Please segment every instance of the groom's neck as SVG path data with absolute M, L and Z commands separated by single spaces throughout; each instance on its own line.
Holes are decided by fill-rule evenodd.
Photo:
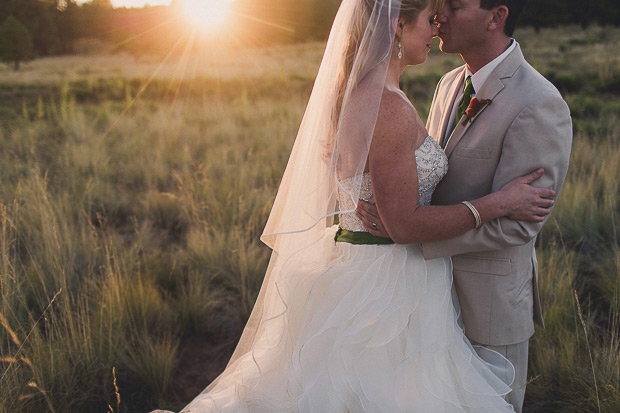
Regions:
M 460 54 L 469 69 L 472 73 L 475 73 L 487 64 L 503 53 L 511 45 L 511 38 L 504 35 L 500 36 L 490 37 L 488 41 L 484 43 L 465 54 Z

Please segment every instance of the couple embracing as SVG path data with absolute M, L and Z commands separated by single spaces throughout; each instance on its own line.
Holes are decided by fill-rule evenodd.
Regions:
M 537 264 L 533 244 L 562 186 L 568 166 L 572 136 L 569 109 L 555 88 L 526 62 L 517 42 L 511 36 L 525 0 L 434 0 L 343 0 L 333 25 L 321 66 L 262 240 L 274 250 L 257 302 L 239 343 L 225 371 L 183 411 L 190 412 L 478 412 L 521 411 L 526 384 L 528 344 L 536 321 L 543 324 L 537 288 Z M 466 64 L 445 75 L 438 83 L 426 127 L 398 84 L 405 66 L 424 63 L 434 36 L 439 36 L 444 53 L 460 53 Z

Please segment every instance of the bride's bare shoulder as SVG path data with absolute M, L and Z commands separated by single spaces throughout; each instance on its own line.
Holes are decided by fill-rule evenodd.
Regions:
M 426 130 L 422 121 L 414 107 L 407 98 L 401 91 L 384 90 L 380 106 L 375 129 L 375 137 L 382 140 L 403 139 L 411 139 L 411 142 L 415 148 L 420 145 L 426 137 Z

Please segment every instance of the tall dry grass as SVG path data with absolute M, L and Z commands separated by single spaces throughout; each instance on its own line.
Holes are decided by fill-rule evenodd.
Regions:
M 225 361 L 250 313 L 270 252 L 259 240 L 318 67 L 322 45 L 316 43 L 250 51 L 217 60 L 198 57 L 196 61 L 157 63 L 131 60 L 127 57 L 92 57 L 47 59 L 30 63 L 22 74 L 1 77 L 0 138 L 0 412 L 145 411 L 157 406 L 178 409 L 209 381 Z M 517 34 L 529 60 L 561 88 L 574 114 L 575 140 L 568 179 L 552 218 L 539 238 L 540 283 L 547 327 L 532 339 L 527 408 L 531 411 L 619 411 L 620 362 L 618 324 L 620 309 L 620 251 L 618 247 L 619 141 L 620 30 L 594 27 L 584 31 L 568 28 L 545 30 L 539 36 L 529 29 Z M 427 114 L 435 83 L 443 72 L 459 64 L 459 58 L 434 52 L 426 65 L 408 70 L 401 83 L 421 113 Z M 109 61 L 105 69 L 93 69 L 96 59 Z
M 244 92 L 243 81 L 233 84 L 222 99 L 193 95 L 185 101 L 166 102 L 164 83 L 154 84 L 156 98 L 126 99 L 123 93 L 129 83 L 122 80 L 105 85 L 115 98 L 104 99 L 103 104 L 79 103 L 74 88 L 81 91 L 82 83 L 67 84 L 55 100 L 44 104 L 41 117 L 39 103 L 15 114 L 1 132 L 3 184 L 0 193 L 1 313 L 4 321 L 0 334 L 2 381 L 0 388 L 0 411 L 82 411 L 86 408 L 100 412 L 116 402 L 111 371 L 114 367 L 126 409 L 165 404 L 183 336 L 237 335 L 249 314 L 268 259 L 268 250 L 258 240 L 293 140 L 306 95 L 284 99 L 267 96 L 253 101 L 255 92 Z M 209 91 L 216 82 L 205 80 L 202 89 Z M 295 80 L 283 80 L 295 91 Z M 49 302 L 60 291 L 53 304 Z

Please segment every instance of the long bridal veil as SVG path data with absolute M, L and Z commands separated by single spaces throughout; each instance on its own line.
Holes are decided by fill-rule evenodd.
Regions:
M 289 306 L 280 288 L 284 285 L 282 267 L 296 256 L 305 255 L 314 248 L 314 254 L 327 254 L 331 252 L 315 250 L 326 245 L 319 241 L 325 237 L 326 229 L 333 224 L 334 216 L 340 212 L 335 198 L 340 180 L 359 175 L 363 172 L 375 125 L 400 10 L 400 0 L 343 0 L 334 21 L 315 83 L 269 218 L 261 238 L 273 251 L 266 274 L 253 310 L 227 368 L 203 393 L 207 393 L 232 372 L 231 368 L 240 356 L 253 352 L 256 339 L 269 333 L 269 322 L 285 315 Z M 348 196 L 354 200 L 358 199 L 361 181 L 354 185 L 347 185 Z
M 400 9 L 400 0 L 343 0 L 335 18 L 315 83 L 270 215 L 261 239 L 274 250 L 256 304 L 229 365 L 241 355 L 251 351 L 256 338 L 270 320 L 283 315 L 288 305 L 277 290 L 284 275 L 280 270 L 285 263 L 304 252 L 324 246 L 319 241 L 325 237 L 325 228 L 332 226 L 334 215 L 353 211 L 339 211 L 336 199 L 337 188 L 343 179 L 359 176 L 364 170 L 379 108 Z M 355 184 L 347 184 L 346 191 L 353 201 L 359 198 L 361 180 Z M 206 391 L 218 383 L 218 379 Z

